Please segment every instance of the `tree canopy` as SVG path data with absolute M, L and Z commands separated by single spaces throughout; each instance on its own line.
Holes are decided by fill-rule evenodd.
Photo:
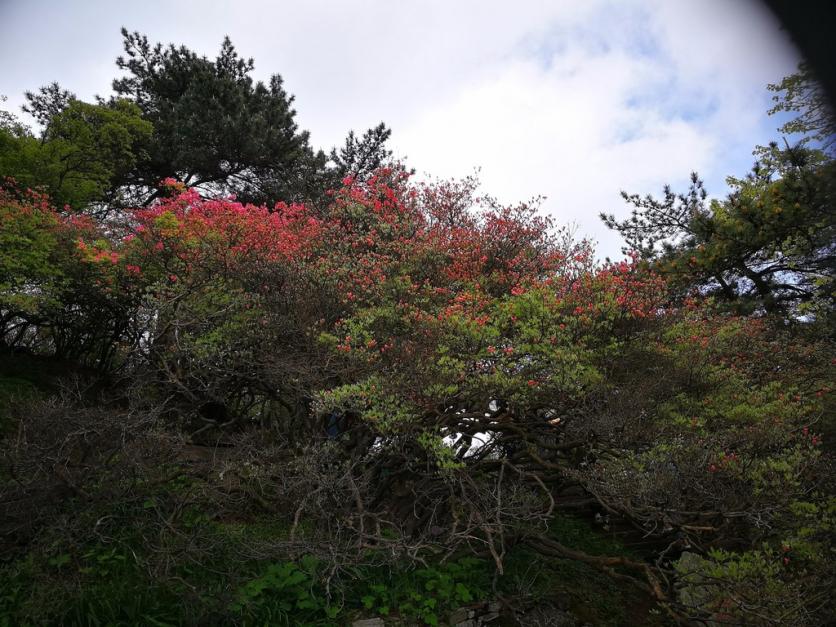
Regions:
M 836 253 L 834 246 L 833 200 L 836 187 L 836 171 L 828 150 L 833 119 L 808 70 L 803 65 L 800 72 L 769 88 L 779 91 L 772 113 L 784 110 L 801 111 L 799 116 L 778 129 L 790 133 L 805 133 L 798 144 L 781 148 L 776 143 L 756 149 L 758 158 L 749 175 L 727 178 L 731 191 L 724 199 L 710 199 L 699 176 L 692 174 L 689 191 L 679 194 L 666 187 L 661 198 L 623 193 L 624 199 L 634 207 L 631 218 L 619 221 L 612 215 L 601 214 L 605 223 L 623 236 L 629 249 L 637 251 L 654 269 L 687 290 L 696 285 L 743 310 L 757 310 L 829 317 L 832 313 L 836 293 L 833 281 Z M 811 148 L 809 142 L 817 141 L 823 148 Z
M 285 91 L 281 75 L 273 74 L 267 83 L 253 80 L 254 60 L 241 58 L 228 37 L 213 61 L 183 46 L 152 44 L 145 35 L 122 29 L 125 54 L 115 64 L 124 74 L 113 81 L 114 97 L 93 104 L 82 102 L 55 82 L 27 95 L 26 110 L 41 127 L 37 136 L 6 113 L 8 120 L 0 130 L 0 163 L 3 173 L 28 186 L 40 185 L 58 203 L 81 209 L 103 203 L 111 209 L 150 204 L 163 192 L 159 182 L 171 177 L 214 197 L 234 195 L 243 201 L 271 205 L 278 201 L 324 204 L 326 190 L 336 187 L 344 176 L 369 177 L 376 168 L 391 164 L 391 153 L 385 146 L 392 132 L 382 123 L 357 137 L 351 130 L 343 147 L 326 152 L 312 148 L 308 132 L 298 129 L 292 96 Z
M 163 178 L 174 176 L 191 186 L 220 190 L 225 193 L 258 193 L 260 179 L 268 173 L 282 185 L 274 191 L 287 200 L 305 200 L 306 169 L 324 169 L 325 156 L 310 149 L 308 132 L 298 131 L 291 97 L 284 91 L 282 78 L 275 73 L 266 84 L 252 80 L 253 60 L 241 59 L 228 38 L 224 40 L 217 58 L 211 61 L 184 47 L 152 45 L 144 35 L 123 30 L 125 56 L 117 59 L 117 66 L 128 74 L 113 81 L 113 88 L 118 96 L 132 100 L 154 128 L 147 159 L 140 163 L 135 174 L 135 184 L 153 190 Z
M 14 178 L 20 185 L 41 188 L 49 194 L 55 203 L 69 206 L 77 210 L 119 202 L 121 188 L 141 160 L 145 158 L 145 146 L 152 133 L 152 125 L 142 118 L 140 110 L 128 100 L 115 100 L 108 104 L 88 104 L 69 96 L 60 106 L 39 105 L 37 119 L 43 119 L 46 123 L 41 136 L 37 137 L 20 124 L 0 129 L 0 167 L 4 175 Z

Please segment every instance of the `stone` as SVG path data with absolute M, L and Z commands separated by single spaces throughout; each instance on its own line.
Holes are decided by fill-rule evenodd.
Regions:
M 380 618 L 372 618 L 370 619 L 362 619 L 352 622 L 352 627 L 385 627 L 384 621 Z
M 448 620 L 451 625 L 457 625 L 467 620 L 470 616 L 467 608 L 461 607 L 451 612 Z

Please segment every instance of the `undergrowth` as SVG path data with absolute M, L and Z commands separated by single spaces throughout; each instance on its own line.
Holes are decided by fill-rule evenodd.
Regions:
M 160 514 L 158 495 L 121 512 L 117 524 L 89 519 L 84 523 L 105 528 L 97 541 L 67 546 L 56 529 L 42 538 L 37 548 L 0 566 L 0 627 L 45 624 L 80 625 L 156 625 L 212 624 L 340 626 L 358 617 L 379 616 L 408 624 L 443 625 L 453 609 L 493 598 L 494 562 L 488 557 L 461 557 L 427 562 L 426 566 L 386 562 L 370 551 L 365 564 L 335 570 L 311 554 L 294 559 L 246 559 L 253 540 L 278 541 L 287 536 L 288 528 L 265 517 L 231 523 L 216 521 L 196 507 L 186 507 L 155 537 L 149 536 L 151 518 Z M 572 612 L 578 619 L 598 625 L 625 625 L 636 591 L 623 589 L 605 574 L 579 562 L 544 557 L 519 544 L 507 551 L 504 576 L 496 578 L 496 593 L 520 600 L 522 608 L 550 601 Z M 549 531 L 568 546 L 591 553 L 625 554 L 624 548 L 579 519 L 558 516 Z M 182 479 L 171 487 L 184 489 Z

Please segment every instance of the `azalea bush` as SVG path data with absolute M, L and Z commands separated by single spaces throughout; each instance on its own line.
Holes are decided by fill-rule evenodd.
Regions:
M 114 499 L 135 512 L 139 493 L 150 511 L 163 511 L 152 489 L 191 447 L 210 443 L 217 449 L 188 502 L 212 511 L 205 523 L 265 512 L 283 529 L 281 542 L 248 544 L 246 550 L 279 564 L 312 554 L 333 578 L 355 564 L 469 555 L 488 562 L 501 578 L 509 555 L 522 549 L 581 563 L 650 596 L 672 618 L 721 622 L 814 624 L 830 610 L 824 591 L 833 576 L 828 555 L 833 509 L 829 448 L 823 434 L 831 429 L 834 346 L 816 323 L 728 313 L 698 290 L 684 297 L 634 255 L 618 262 L 596 263 L 592 246 L 539 216 L 536 203 L 505 206 L 478 194 L 475 180 L 416 184 L 402 167 L 384 167 L 362 180 L 347 176 L 322 207 L 280 203 L 269 208 L 203 196 L 171 179 L 151 205 L 102 218 L 56 209 L 40 195 L 4 191 L 0 291 L 0 331 L 7 347 L 80 361 L 124 382 L 108 396 L 126 415 L 120 447 L 141 433 L 141 455 L 84 453 L 91 413 L 77 430 L 54 419 L 55 410 L 16 414 L 22 429 L 4 457 L 12 481 L 1 488 L 16 499 L 15 521 L 26 518 L 27 503 L 38 511 L 37 526 L 50 527 L 48 481 L 87 498 L 91 513 Z M 633 527 L 652 544 L 646 555 L 588 553 L 555 530 L 554 518 L 578 507 Z M 53 442 L 49 464 L 38 463 L 37 440 Z M 181 507 L 168 503 L 163 519 L 186 524 Z M 315 595 L 318 608 L 335 608 L 326 591 Z M 178 576 L 154 561 L 159 581 Z M 786 604 L 766 597 L 782 589 Z
M 7 346 L 25 347 L 106 371 L 126 356 L 142 331 L 142 318 L 137 307 L 143 298 L 143 284 L 124 262 L 109 227 L 89 216 L 54 207 L 46 196 L 30 190 L 20 190 L 13 181 L 8 181 L 0 191 L 0 211 L 2 215 L 0 266 L 0 338 Z

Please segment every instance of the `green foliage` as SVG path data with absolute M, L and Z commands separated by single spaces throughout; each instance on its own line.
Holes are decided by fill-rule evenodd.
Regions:
M 119 356 L 121 341 L 129 339 L 136 305 L 144 298 L 140 277 L 118 262 L 121 258 L 108 236 L 108 228 L 90 218 L 56 210 L 45 196 L 30 190 L 19 192 L 14 185 L 0 188 L 0 216 L 3 220 L 0 239 L 0 314 L 3 326 L 0 338 L 10 346 L 23 346 L 106 370 Z
M 363 607 L 382 616 L 396 614 L 402 618 L 420 619 L 426 625 L 439 625 L 446 614 L 459 606 L 484 599 L 487 595 L 489 576 L 486 561 L 472 558 L 461 558 L 433 566 L 407 571 L 393 573 L 390 579 L 368 585 L 367 590 L 360 598 Z
M 832 152 L 836 138 L 836 128 L 831 103 L 824 89 L 817 79 L 809 63 L 802 62 L 795 73 L 783 78 L 779 83 L 767 85 L 770 91 L 776 92 L 773 98 L 775 105 L 768 111 L 770 115 L 781 112 L 792 112 L 800 114 L 777 129 L 782 133 L 789 135 L 802 135 L 802 143 L 815 142 L 826 152 Z
M 250 580 L 239 589 L 236 601 L 230 605 L 230 610 L 242 616 L 245 624 L 260 624 L 266 621 L 272 624 L 298 625 L 320 623 L 325 619 L 334 620 L 340 612 L 340 607 L 330 605 L 318 585 L 317 579 L 320 563 L 315 557 L 307 556 L 301 559 L 298 564 L 290 562 L 269 564 L 258 577 Z
M 391 152 L 384 146 L 392 132 L 382 123 L 357 137 L 352 130 L 340 151 L 333 149 L 330 157 L 310 147 L 307 131 L 297 129 L 292 97 L 285 92 L 280 75 L 273 75 L 266 84 L 252 79 L 253 61 L 242 59 L 227 38 L 214 62 L 184 47 L 151 45 L 145 36 L 122 29 L 126 56 L 117 59 L 117 66 L 127 73 L 113 81 L 116 97 L 93 104 L 82 102 L 55 82 L 27 95 L 28 104 L 24 108 L 42 126 L 40 135 L 33 133 L 8 112 L 0 111 L 0 173 L 16 178 L 23 186 L 46 191 L 58 206 L 101 210 L 120 209 L 133 204 L 145 204 L 165 193 L 159 183 L 170 176 L 207 191 L 233 193 L 242 200 L 272 205 L 280 200 L 325 202 L 325 191 L 337 187 L 344 176 L 365 180 L 379 167 L 391 161 Z
M 308 133 L 297 130 L 291 97 L 285 92 L 280 75 L 273 75 L 267 85 L 252 80 L 253 61 L 241 58 L 228 38 L 224 40 L 218 57 L 212 61 L 182 46 L 151 45 L 146 36 L 122 29 L 126 56 L 118 58 L 117 65 L 128 74 L 112 82 L 115 92 L 121 97 L 132 99 L 154 129 L 147 157 L 139 162 L 133 176 L 135 182 L 155 191 L 165 177 L 175 176 L 191 185 L 223 190 L 249 201 L 303 200 L 310 197 L 324 171 L 326 157 L 321 151 L 316 153 L 308 146 Z
M 816 581 L 804 560 L 797 561 L 797 552 L 788 544 L 774 548 L 767 545 L 751 551 L 735 552 L 719 549 L 710 550 L 706 557 L 699 557 L 692 553 L 686 553 L 677 561 L 677 569 L 684 585 L 681 594 L 682 602 L 692 611 L 721 623 L 743 621 L 748 621 L 751 616 L 768 617 L 783 624 L 814 624 L 816 614 L 827 601 L 826 596 L 830 592 Z M 820 559 L 829 559 L 823 556 L 816 556 Z
M 369 129 L 358 139 L 353 130 L 349 132 L 344 145 L 339 151 L 332 149 L 330 158 L 334 165 L 334 179 L 332 187 L 336 188 L 340 179 L 348 176 L 356 180 L 366 181 L 380 168 L 391 164 L 392 151 L 386 148 L 386 143 L 391 135 L 391 131 L 383 122 L 377 126 Z
M 54 212 L 36 201 L 30 203 L 17 199 L 0 189 L 0 221 L 4 227 L 0 231 L 0 292 L 4 307 L 29 312 L 36 312 L 39 301 L 47 299 L 53 290 L 60 284 L 63 274 L 58 257 L 58 231 L 59 221 Z
M 389 392 L 379 377 L 372 377 L 366 380 L 333 388 L 318 394 L 315 401 L 316 410 L 321 413 L 331 413 L 358 412 L 381 433 L 392 433 L 408 427 L 413 421 L 417 413 L 417 407 L 398 396 Z
M 601 215 L 606 224 L 621 233 L 630 248 L 639 251 L 655 270 L 671 280 L 674 286 L 687 291 L 695 285 L 703 286 L 722 299 L 736 304 L 738 310 L 744 312 L 759 308 L 772 312 L 789 310 L 822 318 L 828 317 L 833 301 L 833 252 L 829 244 L 834 237 L 830 203 L 834 182 L 834 164 L 821 158 L 820 154 L 799 147 L 773 151 L 758 162 L 752 172 L 744 178 L 729 178 L 731 191 L 725 200 L 707 202 L 702 184 L 694 174 L 690 191 L 679 196 L 666 187 L 662 200 L 625 194 L 625 199 L 635 207 L 631 218 L 619 222 L 612 216 Z
M 317 557 L 305 556 L 296 561 L 268 561 L 248 562 L 235 553 L 244 547 L 242 535 L 229 536 L 208 519 L 197 517 L 179 530 L 213 534 L 220 552 L 214 555 L 196 554 L 199 562 L 177 564 L 172 577 L 160 581 L 148 571 L 154 557 L 150 547 L 134 529 L 137 521 L 127 523 L 114 543 L 93 543 L 73 550 L 55 548 L 0 567 L 0 575 L 6 584 L 0 592 L 0 626 L 47 622 L 71 625 L 166 625 L 195 624 L 205 620 L 244 625 L 339 625 L 354 616 L 374 614 L 421 620 L 423 624 L 438 625 L 453 608 L 487 598 L 489 586 L 489 562 L 469 557 L 416 569 L 366 567 L 348 568 L 344 575 L 335 577 Z M 244 533 L 266 534 L 264 538 L 274 542 L 277 529 L 253 524 L 253 531 L 244 526 Z M 176 542 L 176 536 L 164 533 L 156 550 Z
M 426 450 L 430 459 L 434 460 L 440 470 L 445 471 L 451 471 L 464 468 L 466 466 L 461 462 L 456 460 L 453 449 L 441 438 L 425 432 L 419 435 L 417 439 L 418 444 Z
M 766 310 L 825 319 L 832 317 L 835 296 L 832 205 L 836 170 L 833 160 L 834 114 L 820 85 L 815 80 L 809 67 L 802 63 L 799 72 L 768 88 L 778 93 L 771 113 L 793 111 L 802 114 L 782 127 L 780 132 L 805 135 L 797 146 L 780 149 L 776 143 L 755 149 L 758 159 L 749 175 L 727 178 L 731 190 L 725 199 L 707 202 L 707 192 L 695 173 L 688 192 L 677 195 L 666 185 L 661 199 L 621 193 L 633 208 L 631 217 L 620 222 L 612 215 L 600 214 L 606 225 L 620 233 L 630 249 L 636 251 L 679 290 L 687 291 L 697 287 L 732 303 L 738 311 Z M 821 148 L 810 148 L 811 140 Z
M 68 205 L 77 211 L 93 203 L 118 201 L 113 191 L 127 182 L 130 173 L 144 155 L 144 146 L 150 138 L 152 127 L 150 123 L 142 119 L 140 108 L 127 100 L 115 100 L 109 104 L 90 104 L 71 99 L 49 119 L 42 137 L 35 137 L 24 129 L 10 130 L 0 129 L 0 171 L 16 180 L 21 186 L 44 190 L 58 206 Z

